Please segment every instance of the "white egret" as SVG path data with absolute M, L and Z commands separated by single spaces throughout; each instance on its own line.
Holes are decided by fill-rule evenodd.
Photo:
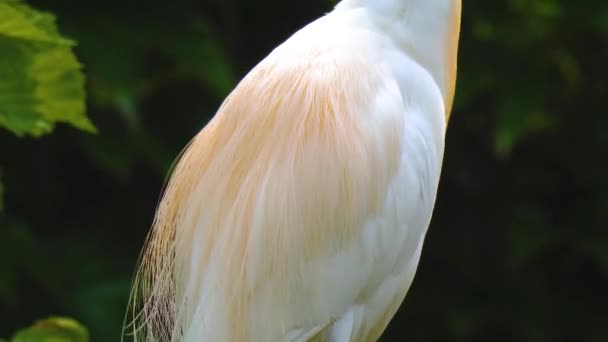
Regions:
M 333 11 L 301 29 L 259 63 L 233 90 L 209 124 L 194 138 L 178 161 L 159 205 L 135 283 L 132 298 L 135 317 L 133 331 L 137 340 L 198 342 L 349 341 L 377 341 L 402 302 L 414 278 L 435 201 L 443 158 L 445 132 L 454 95 L 461 6 L 461 0 L 342 0 Z

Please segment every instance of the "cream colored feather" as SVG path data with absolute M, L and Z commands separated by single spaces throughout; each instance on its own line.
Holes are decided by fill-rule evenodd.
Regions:
M 194 138 L 175 167 L 157 212 L 134 285 L 132 304 L 134 320 L 131 331 L 139 341 L 305 341 L 313 339 L 335 341 L 370 341 L 377 340 L 401 303 L 413 279 L 434 203 L 441 167 L 445 129 L 453 97 L 460 8 L 458 0 L 345 0 L 332 12 L 304 28 L 270 54 L 243 79 L 225 101 L 212 121 Z

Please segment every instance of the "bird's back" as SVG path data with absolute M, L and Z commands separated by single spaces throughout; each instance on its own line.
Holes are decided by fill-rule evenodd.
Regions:
M 378 338 L 401 303 L 413 279 L 434 202 L 441 164 L 445 126 L 444 106 L 439 89 L 427 71 L 371 26 L 364 12 L 332 13 L 303 29 L 267 57 L 247 75 L 225 101 L 212 121 L 195 137 L 178 162 L 161 201 L 141 265 L 133 300 L 144 305 L 137 322 L 139 339 L 166 341 L 301 341 L 323 339 L 334 341 L 370 341 Z

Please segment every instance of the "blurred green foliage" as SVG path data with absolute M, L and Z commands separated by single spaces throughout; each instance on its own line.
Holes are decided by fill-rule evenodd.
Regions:
M 448 132 L 444 168 L 438 201 L 418 274 L 405 303 L 383 338 L 388 341 L 608 341 L 608 199 L 608 118 L 605 107 L 608 90 L 608 1 L 600 0 L 464 0 L 457 97 Z M 232 86 L 260 59 L 297 29 L 330 9 L 329 0 L 294 2 L 274 0 L 175 0 L 168 6 L 166 2 L 126 3 L 115 0 L 79 2 L 31 0 L 33 6 L 55 14 L 60 31 L 79 43 L 70 47 L 85 67 L 88 115 L 99 133 L 91 136 L 58 124 L 54 134 L 35 139 L 0 131 L 0 169 L 4 186 L 4 211 L 0 217 L 0 336 L 7 336 L 36 319 L 53 314 L 75 317 L 89 328 L 92 341 L 118 341 L 132 273 L 155 208 L 167 169 L 182 147 L 208 121 Z

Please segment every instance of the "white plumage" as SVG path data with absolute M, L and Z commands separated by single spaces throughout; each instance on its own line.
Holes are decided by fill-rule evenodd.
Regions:
M 445 131 L 454 92 L 460 13 L 460 0 L 344 0 L 329 14 L 308 25 L 276 49 L 242 80 L 209 123 L 187 148 L 173 173 L 158 210 L 133 291 L 134 331 L 137 340 L 198 342 L 203 341 L 376 341 L 397 310 L 413 280 L 434 205 L 443 156 Z

